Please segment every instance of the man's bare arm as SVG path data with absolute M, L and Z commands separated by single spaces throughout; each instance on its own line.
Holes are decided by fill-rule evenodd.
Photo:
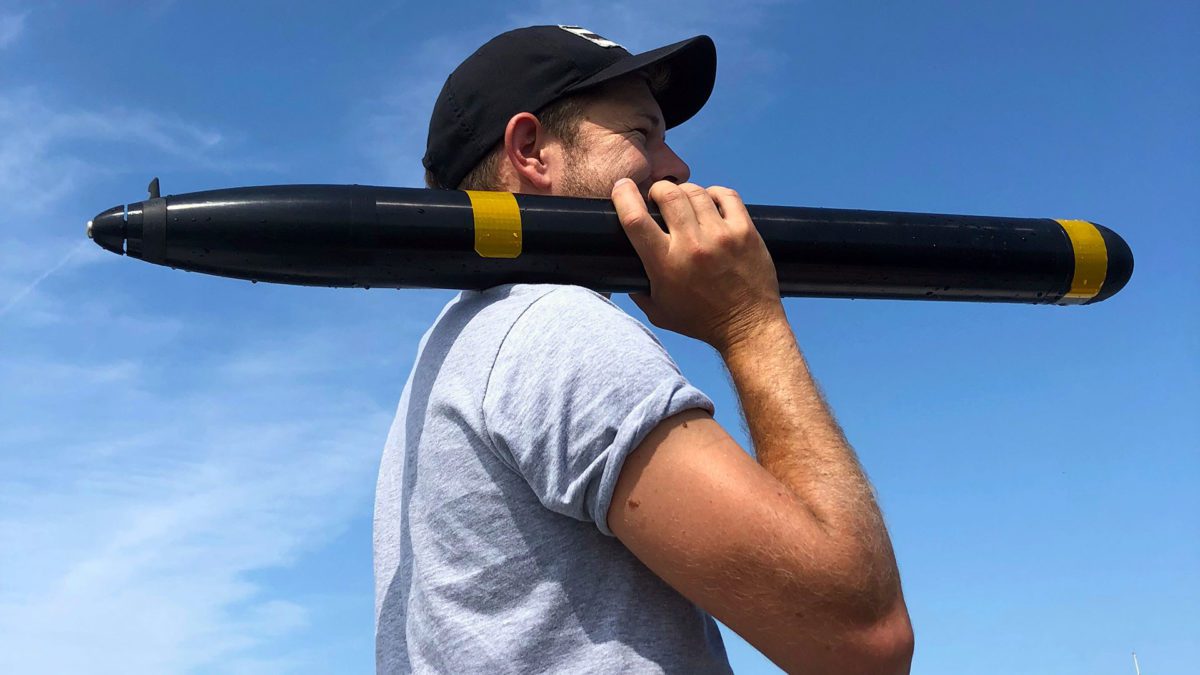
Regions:
M 669 228 L 665 234 L 650 217 L 634 185 L 618 182 L 612 200 L 651 280 L 651 293 L 630 296 L 654 324 L 707 342 L 721 353 L 737 388 L 761 465 L 754 462 L 706 412 L 690 410 L 661 422 L 626 460 L 608 516 L 610 528 L 651 570 L 746 639 L 788 672 L 905 673 L 911 661 L 913 636 L 888 535 L 866 477 L 823 401 L 796 344 L 781 303 L 773 264 L 739 197 L 733 190 L 658 182 L 649 190 Z
M 908 673 L 913 647 L 912 631 L 902 598 L 898 596 L 890 609 L 879 611 L 861 597 L 861 582 L 848 570 L 832 541 L 790 489 L 760 466 L 704 411 L 692 408 L 661 422 L 625 461 L 607 518 L 610 529 L 646 566 L 683 595 L 743 637 L 770 660 L 788 672 L 887 675 Z
M 758 325 L 757 329 L 725 347 L 721 353 L 736 388 L 755 449 L 758 463 L 796 495 L 814 525 L 824 533 L 827 547 L 824 555 L 838 562 L 848 606 L 856 607 L 864 618 L 881 617 L 894 610 L 901 597 L 899 576 L 890 540 L 872 488 L 855 455 L 821 395 L 781 308 L 779 315 Z

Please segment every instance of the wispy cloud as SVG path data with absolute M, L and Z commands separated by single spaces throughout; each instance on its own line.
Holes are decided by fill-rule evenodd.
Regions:
M 25 23 L 30 11 L 25 11 L 18 13 L 12 13 L 0 14 L 0 49 L 5 48 L 15 43 L 25 30 Z
M 80 265 L 124 263 L 83 240 L 83 219 L 71 226 L 71 235 L 41 225 L 55 220 L 63 205 L 121 169 L 100 160 L 114 150 L 203 171 L 251 168 L 224 130 L 162 112 L 113 108 L 85 110 L 57 101 L 54 89 L 0 89 L 0 297 L 0 635 L 0 672 L 185 672 L 212 667 L 220 672 L 286 672 L 302 666 L 303 648 L 279 657 L 280 645 L 307 630 L 315 613 L 309 599 L 279 593 L 261 580 L 264 571 L 290 566 L 368 514 L 380 448 L 394 410 L 363 392 L 361 368 L 397 370 L 395 344 L 414 344 L 424 327 L 398 320 L 350 317 L 333 331 L 303 320 L 272 333 L 223 317 L 219 326 L 210 317 L 128 296 L 129 288 L 109 277 L 98 283 L 77 273 Z M 348 334 L 359 345 L 376 338 L 391 348 L 347 364 Z
M 40 283 L 60 269 L 79 253 L 88 242 L 81 241 L 68 251 L 59 261 L 43 271 L 30 283 L 13 294 L 6 300 L 0 301 L 0 318 L 3 318 L 5 314 L 37 287 Z
M 113 150 L 113 146 L 177 160 L 192 168 L 218 171 L 252 168 L 271 170 L 276 168 L 273 164 L 242 157 L 231 157 L 222 132 L 168 114 L 116 107 L 96 111 L 75 109 L 71 106 L 50 104 L 45 94 L 32 86 L 0 91 L 0 203 L 6 204 L 8 216 L 41 212 L 64 195 L 79 189 L 84 180 L 114 175 L 120 172 L 101 152 Z
M 6 232 L 7 221 L 0 215 L 0 327 L 11 327 L 15 323 L 24 325 L 43 324 L 65 316 L 63 308 L 46 296 L 40 296 L 42 285 L 51 277 L 95 262 L 103 251 L 83 238 L 84 226 L 81 222 L 74 228 L 75 236 L 68 241 L 58 237 L 29 237 L 28 233 Z M 37 212 L 23 212 L 20 220 L 15 220 L 15 224 L 21 224 L 37 216 Z M 35 297 L 38 301 L 30 306 Z
M 193 381 L 163 396 L 160 372 L 140 361 L 86 363 L 55 356 L 0 362 L 0 384 L 6 412 L 0 438 L 0 580 L 0 643 L 0 672 L 177 672 L 254 655 L 256 649 L 306 626 L 307 609 L 291 598 L 275 597 L 248 579 L 249 572 L 285 565 L 336 535 L 369 496 L 380 442 L 393 412 L 352 391 L 325 385 L 327 377 L 278 356 L 254 368 L 202 369 L 175 374 Z M 305 363 L 318 353 L 335 354 L 333 346 L 311 346 L 294 354 Z M 236 364 L 256 360 L 258 346 L 230 355 Z M 147 354 L 161 353 L 170 342 L 147 348 Z
M 0 90 L 0 204 L 5 205 L 0 217 L 0 319 L 11 320 L 8 315 L 34 298 L 39 285 L 54 273 L 102 260 L 97 248 L 78 245 L 83 236 L 84 219 L 70 222 L 70 243 L 62 241 L 63 228 L 56 223 L 62 204 L 88 187 L 126 171 L 127 163 L 113 164 L 111 156 L 144 157 L 156 163 L 168 158 L 189 169 L 220 171 L 252 169 L 277 170 L 274 164 L 237 156 L 221 131 L 168 114 L 115 107 L 97 110 L 81 110 L 70 104 L 55 104 L 51 93 L 28 86 Z

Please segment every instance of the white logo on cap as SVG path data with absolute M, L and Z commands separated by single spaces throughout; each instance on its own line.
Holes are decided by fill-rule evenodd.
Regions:
M 597 34 L 579 26 L 565 25 L 558 25 L 559 28 L 583 38 L 601 47 L 608 48 L 624 48 L 615 42 L 602 37 Z

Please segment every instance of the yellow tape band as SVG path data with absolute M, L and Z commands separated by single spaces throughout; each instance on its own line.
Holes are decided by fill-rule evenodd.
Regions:
M 475 250 L 481 257 L 496 258 L 517 258 L 522 252 L 522 231 L 520 211 L 514 195 L 508 192 L 473 191 L 467 190 L 467 194 L 471 202 L 474 220 Z
M 1107 250 L 1102 236 L 1096 226 L 1090 222 L 1081 220 L 1057 220 L 1067 234 L 1071 242 L 1075 257 L 1074 274 L 1070 289 L 1058 302 L 1058 304 L 1080 304 L 1092 299 L 1098 294 L 1106 278 L 1107 264 Z

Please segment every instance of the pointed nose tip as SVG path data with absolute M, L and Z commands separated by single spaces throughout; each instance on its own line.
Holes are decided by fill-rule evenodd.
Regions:
M 112 252 L 124 255 L 125 235 L 125 206 L 116 206 L 101 213 L 87 223 L 87 235 L 101 247 Z

